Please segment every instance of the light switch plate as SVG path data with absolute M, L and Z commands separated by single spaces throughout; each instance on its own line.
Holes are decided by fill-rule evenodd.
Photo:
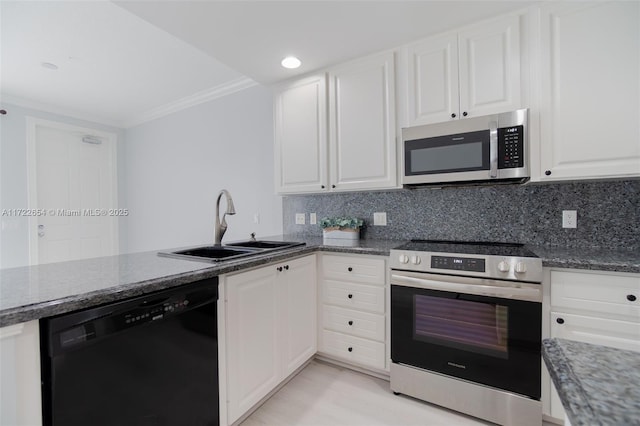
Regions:
M 317 222 L 316 213 L 310 213 L 309 220 L 310 225 L 314 225 L 318 223 Z
M 304 225 L 306 221 L 305 220 L 305 213 L 296 213 L 295 218 L 295 223 L 299 225 Z
M 376 212 L 373 214 L 374 222 L 374 226 L 386 226 L 387 224 L 387 219 L 386 212 Z
M 562 213 L 562 224 L 563 228 L 577 228 L 577 211 L 575 210 L 563 210 Z

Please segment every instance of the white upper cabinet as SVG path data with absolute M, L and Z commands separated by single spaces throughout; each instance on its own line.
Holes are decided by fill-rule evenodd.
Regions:
M 408 49 L 410 65 L 408 70 L 409 74 L 409 89 L 408 96 L 410 120 L 410 126 L 446 121 L 452 118 L 453 113 L 457 119 L 459 108 L 458 55 L 458 48 L 457 33 L 428 39 L 410 46 Z
M 349 190 L 386 188 L 396 187 L 395 99 L 394 52 L 388 52 L 352 62 L 329 71 L 329 99 L 330 117 L 329 121 L 330 147 L 330 189 Z
M 274 101 L 275 133 L 275 160 L 276 192 L 280 194 L 391 188 L 397 186 L 394 52 L 389 52 L 357 60 L 328 71 L 329 91 L 326 90 L 327 73 L 295 81 L 276 88 Z
M 521 108 L 521 55 L 520 16 L 515 15 L 474 26 L 459 33 L 458 41 L 459 49 L 460 114 L 464 117 L 466 112 L 469 116 L 477 116 L 515 110 Z
M 532 169 L 534 180 L 559 180 L 639 176 L 640 169 L 640 2 L 617 1 L 593 3 L 550 3 L 542 6 L 540 16 L 540 137 L 539 145 L 540 166 Z
M 275 139 L 275 172 L 276 180 L 275 185 L 277 193 L 299 193 L 320 191 L 326 188 L 327 182 L 327 134 L 326 75 L 322 74 L 283 85 L 276 88 L 274 99 Z
M 521 66 L 522 56 L 520 15 L 513 15 L 469 27 L 460 31 L 426 39 L 408 46 L 408 125 L 413 126 L 515 110 L 522 107 L 522 87 Z

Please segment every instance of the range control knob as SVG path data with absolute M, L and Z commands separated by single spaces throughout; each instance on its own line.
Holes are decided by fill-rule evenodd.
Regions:
M 510 264 L 509 263 L 505 261 L 502 261 L 498 263 L 497 267 L 500 272 L 509 272 L 510 268 Z
M 515 266 L 515 269 L 514 269 L 516 273 L 526 273 L 527 270 L 526 265 L 526 264 L 522 262 L 518 262 Z
M 421 258 L 418 256 L 411 256 L 411 263 L 415 265 L 419 265 L 421 262 Z
M 402 264 L 407 264 L 409 262 L 409 258 L 408 256 L 404 254 L 399 256 L 399 262 Z

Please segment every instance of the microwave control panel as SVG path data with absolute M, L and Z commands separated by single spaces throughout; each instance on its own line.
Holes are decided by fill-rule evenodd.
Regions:
M 524 126 L 520 125 L 516 126 L 504 127 L 498 129 L 498 169 L 520 168 L 524 166 Z

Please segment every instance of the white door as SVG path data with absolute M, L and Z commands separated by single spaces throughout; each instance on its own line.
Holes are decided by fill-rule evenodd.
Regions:
M 329 75 L 330 135 L 330 163 L 331 167 L 330 180 L 331 189 L 346 190 L 374 189 L 396 187 L 395 97 L 394 56 L 392 51 L 352 62 L 332 70 Z
M 521 72 L 520 65 L 521 57 L 519 16 L 515 15 L 473 26 L 459 33 L 460 118 L 471 117 L 515 110 L 521 108 Z
M 115 136 L 86 129 L 82 129 L 38 120 L 32 122 L 30 142 L 30 209 L 39 212 L 30 223 L 32 264 L 56 262 L 117 254 L 117 224 L 118 216 L 116 191 Z
M 408 50 L 409 58 L 409 90 L 408 97 L 409 125 L 413 126 L 441 122 L 458 119 L 459 109 L 458 56 L 457 32 L 445 35 L 427 39 L 409 46 Z
M 286 193 L 320 192 L 327 189 L 327 180 L 326 93 L 326 77 L 323 73 L 316 76 L 311 77 L 281 86 L 276 89 L 274 101 L 275 131 L 275 159 L 276 193 Z
M 543 5 L 541 12 L 541 50 L 540 169 L 534 171 L 540 174 L 539 180 L 559 180 L 606 177 L 627 177 L 640 175 L 640 2 L 601 2 L 600 3 L 554 2 Z

